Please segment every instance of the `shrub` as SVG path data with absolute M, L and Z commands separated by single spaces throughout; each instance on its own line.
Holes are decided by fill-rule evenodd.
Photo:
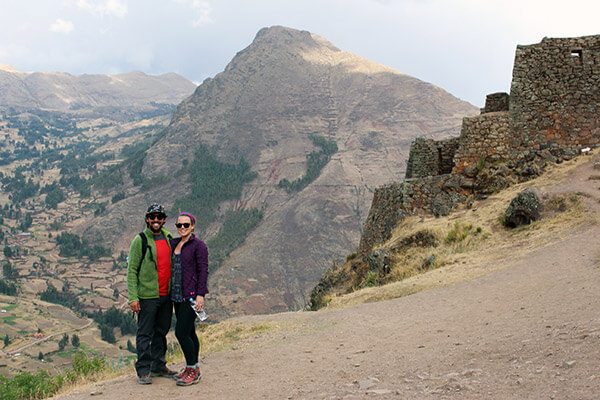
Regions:
M 473 227 L 471 224 L 464 225 L 456 221 L 453 226 L 447 234 L 445 238 L 445 243 L 457 243 L 461 242 L 468 237 L 469 233 L 472 231 Z
M 380 277 L 378 272 L 376 271 L 368 271 L 365 277 L 360 285 L 361 288 L 364 288 L 378 286 L 380 285 Z
M 8 378 L 0 376 L 0 398 L 4 400 L 39 399 L 49 397 L 55 394 L 62 385 L 62 379 L 56 377 L 52 377 L 45 371 L 38 371 L 35 375 L 28 372 L 19 373 L 12 378 Z
M 107 368 L 107 363 L 105 359 L 98 356 L 93 355 L 89 356 L 83 351 L 79 350 L 75 354 L 73 358 L 73 364 L 72 368 L 74 372 L 81 376 L 85 376 L 86 377 L 101 372 Z

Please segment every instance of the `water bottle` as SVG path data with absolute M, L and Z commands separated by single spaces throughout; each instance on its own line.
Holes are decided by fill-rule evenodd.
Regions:
M 196 310 L 195 305 L 196 307 L 196 303 L 195 299 L 191 297 L 189 300 L 191 304 L 192 308 L 196 314 L 198 318 L 201 322 L 206 320 L 208 317 L 208 316 L 204 310 L 204 309 L 199 310 L 201 311 Z

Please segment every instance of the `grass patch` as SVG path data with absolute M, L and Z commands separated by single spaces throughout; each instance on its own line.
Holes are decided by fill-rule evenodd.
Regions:
M 16 325 L 15 319 L 17 318 L 16 316 L 12 315 L 4 317 L 0 317 L 0 323 L 4 323 L 12 326 Z
M 78 351 L 73 358 L 73 363 L 72 367 L 56 375 L 51 375 L 45 371 L 40 371 L 34 374 L 27 372 L 21 372 L 10 378 L 2 376 L 0 376 L 0 399 L 7 400 L 43 399 L 54 395 L 64 388 L 78 384 L 78 383 L 94 381 L 106 374 L 110 369 L 105 359 Z

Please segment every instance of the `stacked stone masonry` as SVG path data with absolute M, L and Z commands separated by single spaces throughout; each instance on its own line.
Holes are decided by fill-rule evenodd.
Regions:
M 459 138 L 436 141 L 432 139 L 418 138 L 411 144 L 410 153 L 406 170 L 406 179 L 448 174 L 452 171 L 454 164 L 453 159 L 459 145 Z
M 418 139 L 412 144 L 406 174 L 407 181 L 377 188 L 358 249 L 362 252 L 367 251 L 375 244 L 388 240 L 393 229 L 404 216 L 424 212 L 440 215 L 448 214 L 453 207 L 475 194 L 479 186 L 473 184 L 478 170 L 488 165 L 504 163 L 511 168 L 520 169 L 519 159 L 527 162 L 539 158 L 551 159 L 560 154 L 567 156 L 578 153 L 583 147 L 593 147 L 600 144 L 600 35 L 576 38 L 544 39 L 538 44 L 517 47 L 510 94 L 496 93 L 488 95 L 481 115 L 463 119 L 460 137 L 453 140 L 441 141 Z M 536 170 L 530 166 L 515 172 L 523 176 L 524 172 Z
M 359 252 L 363 253 L 369 250 L 376 244 L 389 239 L 393 230 L 401 220 L 407 216 L 425 212 L 438 216 L 449 214 L 456 205 L 465 201 L 469 193 L 464 189 L 466 178 L 458 175 L 446 174 L 445 175 L 431 176 L 422 178 L 406 180 L 400 183 L 394 183 L 376 189 L 374 195 L 371 209 L 364 226 L 364 230 L 359 247 Z
M 498 93 L 488 94 L 486 97 L 485 106 L 481 113 L 509 111 L 509 94 L 504 92 L 500 92 Z
M 486 163 L 509 160 L 513 151 L 513 137 L 510 127 L 510 117 L 508 112 L 496 112 L 494 113 L 489 113 L 474 117 L 467 117 L 463 119 L 458 148 L 454 157 L 454 164 L 453 173 L 460 173 L 466 168 L 470 166 L 480 167 Z
M 519 145 L 523 148 L 565 147 L 578 149 L 585 146 L 594 146 L 599 143 L 600 135 L 600 36 L 588 36 L 578 38 L 544 39 L 538 44 L 517 47 L 511 87 L 510 102 L 512 129 L 520 139 Z

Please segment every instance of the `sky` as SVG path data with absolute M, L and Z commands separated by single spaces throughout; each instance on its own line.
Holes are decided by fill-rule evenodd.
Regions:
M 544 37 L 567 37 L 600 34 L 600 2 L 587 0 L 331 0 L 0 0 L 0 64 L 8 64 L 20 71 L 63 72 L 74 74 L 110 74 L 139 71 L 154 75 L 169 72 L 176 72 L 197 83 L 222 71 L 234 55 L 251 43 L 258 30 L 266 26 L 281 25 L 318 34 L 340 48 L 436 85 L 477 106 L 483 106 L 486 94 L 509 90 L 516 45 L 537 43 Z

